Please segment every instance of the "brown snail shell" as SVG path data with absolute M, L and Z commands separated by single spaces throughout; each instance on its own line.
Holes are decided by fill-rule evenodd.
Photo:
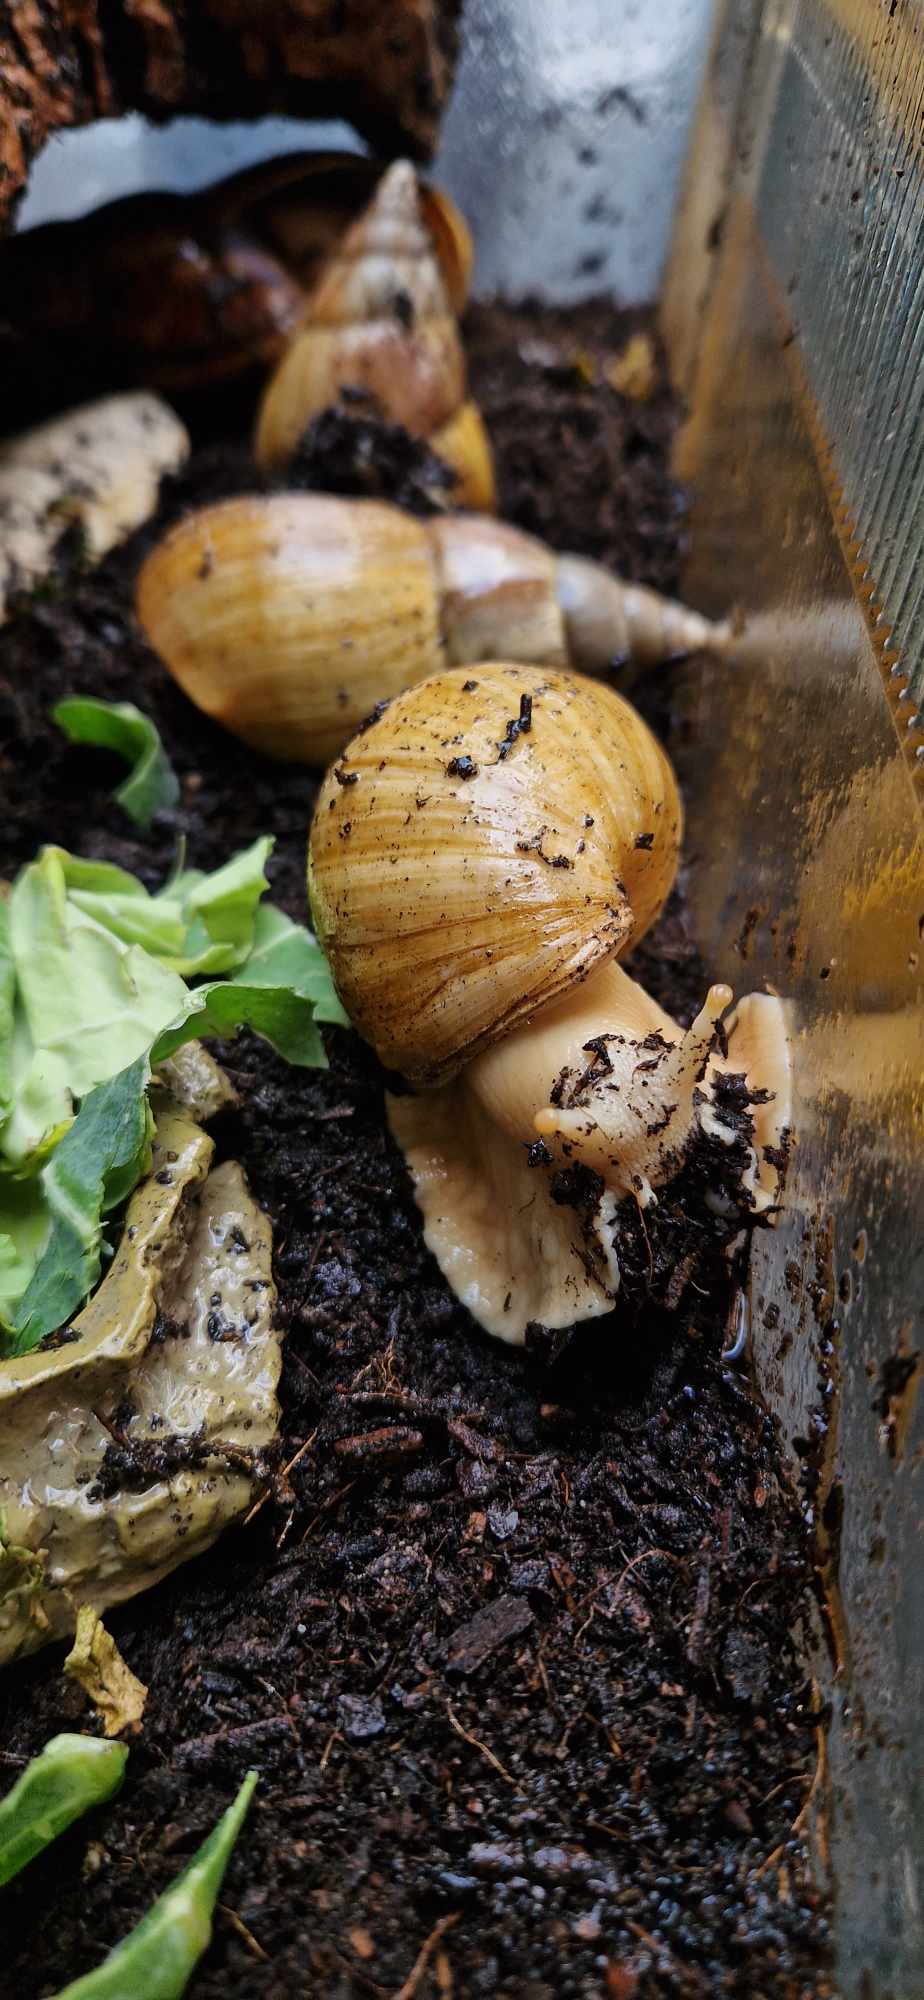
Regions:
M 404 692 L 348 749 L 321 789 L 311 834 L 309 880 L 313 920 L 345 1007 L 386 1066 L 426 1083 L 440 1082 L 644 932 L 657 914 L 674 882 L 683 817 L 671 766 L 646 725 L 626 701 L 601 684 L 543 668 L 491 663 L 447 671 Z
M 724 643 L 724 632 L 685 608 L 611 577 L 597 565 L 556 556 L 539 541 L 491 517 L 447 515 L 423 523 L 380 502 L 286 493 L 230 499 L 184 518 L 146 560 L 137 583 L 137 613 L 147 636 L 183 689 L 200 708 L 260 750 L 286 760 L 323 764 L 340 749 L 375 705 L 447 665 L 493 658 L 593 667 L 624 652 L 644 661 L 671 653 Z
M 2 245 L 4 337 L 0 351 L 14 400 L 16 381 L 27 380 L 43 404 L 41 377 L 56 377 L 66 362 L 69 378 L 89 388 L 141 384 L 181 394 L 220 386 L 277 363 L 304 315 L 306 297 L 340 239 L 369 202 L 384 171 L 382 164 L 349 154 L 303 153 L 260 163 L 192 196 L 156 192 L 120 199 L 75 222 L 46 224 Z M 455 311 L 464 305 L 472 258 L 470 237 L 461 214 L 447 195 L 421 186 L 420 207 Z
M 254 235 L 228 221 L 215 222 L 197 198 L 148 194 L 115 203 L 78 223 L 55 223 L 27 233 L 3 246 L 4 316 L 11 330 L 6 345 L 13 370 L 56 373 L 66 361 L 68 374 L 91 386 L 140 384 L 173 392 L 221 385 L 252 370 L 273 366 L 298 322 L 305 302 L 301 286 Z
M 339 241 L 307 301 L 303 321 L 264 392 L 256 429 L 256 456 L 267 468 L 281 465 L 292 455 L 308 422 L 346 390 L 359 388 L 375 398 L 390 419 L 429 439 L 457 472 L 457 498 L 474 507 L 491 508 L 495 501 L 492 459 L 480 415 L 467 398 L 465 360 L 451 296 L 421 205 L 416 176 L 410 162 L 397 161 L 383 175 L 366 210 Z M 455 252 L 458 233 L 443 229 Z
M 346 232 L 368 206 L 387 168 L 381 162 L 342 152 L 295 153 L 245 169 L 210 191 L 210 207 L 218 220 L 245 228 L 278 257 L 306 294 L 314 288 L 325 261 L 333 255 Z M 436 255 L 452 309 L 459 315 L 467 302 L 473 262 L 473 243 L 463 214 L 449 195 L 418 179 L 417 190 L 420 209 Z

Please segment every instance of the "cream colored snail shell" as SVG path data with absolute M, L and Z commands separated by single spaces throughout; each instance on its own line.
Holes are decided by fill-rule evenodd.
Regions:
M 647 664 L 675 653 L 724 646 L 727 630 L 638 586 L 625 585 L 591 562 L 555 555 L 537 540 L 490 517 L 449 515 L 422 522 L 382 503 L 308 494 L 279 494 L 233 498 L 184 518 L 148 557 L 138 579 L 136 607 L 145 634 L 183 689 L 200 708 L 257 749 L 285 760 L 322 764 L 335 755 L 377 703 L 448 665 L 494 658 L 598 669 L 623 654 Z
M 675 878 L 682 826 L 681 804 L 670 765 L 650 731 L 627 701 L 601 684 L 541 669 L 490 664 L 470 674 L 457 668 L 412 688 L 350 745 L 321 788 L 311 839 L 311 900 L 315 927 L 350 1017 L 389 1067 L 420 1081 L 440 1081 L 591 970 L 654 920 Z
M 302 322 L 271 378 L 261 402 L 256 431 L 256 456 L 269 469 L 287 462 L 310 420 L 349 388 L 360 388 L 372 395 L 392 420 L 427 440 L 457 475 L 456 498 L 464 504 L 491 510 L 496 500 L 491 450 L 480 414 L 467 395 L 465 358 L 443 261 L 459 273 L 465 264 L 458 237 L 461 220 L 447 205 L 431 207 L 430 228 L 412 165 L 398 160 L 382 176 L 366 209 L 339 240 L 307 299 Z
M 517 1343 L 531 1321 L 555 1328 L 609 1312 L 618 1294 L 620 1205 L 656 1209 L 660 1193 L 703 1160 L 702 1209 L 736 1218 L 771 1214 L 778 1203 L 789 1117 L 789 1063 L 781 1005 L 767 996 L 749 995 L 731 1016 L 732 991 L 718 984 L 686 1033 L 625 973 L 618 959 L 655 918 L 675 878 L 681 831 L 680 803 L 670 763 L 630 704 L 599 684 L 543 668 L 490 663 L 440 674 L 403 693 L 348 749 L 322 785 L 311 832 L 308 882 L 314 923 L 350 1017 L 384 1062 L 423 1089 L 389 1099 L 389 1122 L 410 1166 L 428 1243 L 459 1298 L 490 1333 Z M 553 1173 L 566 1166 L 589 1168 L 595 1192 L 590 1215 L 554 1199 Z

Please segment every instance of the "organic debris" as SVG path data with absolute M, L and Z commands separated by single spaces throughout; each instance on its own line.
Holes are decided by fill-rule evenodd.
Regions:
M 90 1604 L 79 1608 L 74 1643 L 64 1662 L 64 1672 L 80 1685 L 102 1718 L 105 1736 L 115 1738 L 126 1732 L 136 1733 L 141 1723 L 148 1689 L 130 1670 L 99 1615 Z

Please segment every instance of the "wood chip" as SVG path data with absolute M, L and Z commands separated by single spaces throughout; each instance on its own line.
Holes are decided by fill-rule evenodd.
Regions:
M 465 1623 L 457 1628 L 449 1639 L 447 1648 L 446 1671 L 458 1675 L 466 1675 L 476 1670 L 499 1647 L 528 1629 L 534 1621 L 532 1610 L 524 1598 L 508 1594 L 490 1602 Z

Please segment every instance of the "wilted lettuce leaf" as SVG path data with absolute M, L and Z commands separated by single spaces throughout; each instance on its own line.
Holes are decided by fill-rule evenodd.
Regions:
M 130 774 L 112 795 L 138 827 L 145 831 L 157 813 L 175 806 L 180 796 L 180 784 L 170 764 L 155 725 L 132 703 L 110 703 L 87 696 L 71 696 L 56 703 L 51 715 L 71 741 L 109 749 L 124 757 L 131 766 Z

